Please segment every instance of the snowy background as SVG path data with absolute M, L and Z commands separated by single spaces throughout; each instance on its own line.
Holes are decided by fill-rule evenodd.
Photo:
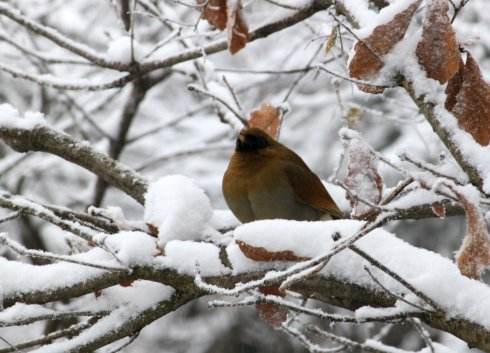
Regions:
M 397 90 L 389 90 L 380 95 L 363 93 L 352 83 L 315 69 L 299 73 L 295 70 L 322 63 L 331 71 L 346 77 L 347 56 L 355 39 L 347 31 L 326 54 L 325 45 L 337 22 L 325 10 L 281 32 L 248 44 L 245 49 L 232 56 L 225 51 L 154 72 L 149 77 L 160 80 L 148 90 L 132 115 L 134 93 L 131 83 L 119 88 L 88 92 L 87 88 L 119 78 L 122 73 L 92 65 L 3 16 L 4 6 L 15 7 L 32 20 L 55 29 L 78 42 L 85 43 L 109 62 L 129 63 L 131 59 L 131 41 L 119 17 L 119 1 L 73 0 L 19 0 L 0 2 L 0 104 L 7 103 L 16 108 L 18 113 L 10 111 L 10 106 L 0 106 L 0 114 L 25 116 L 29 120 L 42 118 L 28 111 L 44 113 L 46 124 L 87 142 L 97 150 L 106 153 L 117 144 L 123 120 L 132 114 L 125 144 L 116 158 L 153 182 L 163 176 L 179 174 L 190 178 L 167 179 L 161 190 L 184 189 L 200 212 L 190 218 L 185 204 L 179 205 L 182 195 L 166 194 L 168 204 L 147 204 L 147 211 L 121 191 L 110 187 L 102 197 L 97 178 L 87 171 L 58 157 L 42 153 L 20 154 L 0 145 L 0 180 L 2 189 L 48 205 L 58 205 L 84 213 L 90 205 L 119 207 L 111 215 L 118 213 L 136 224 L 151 223 L 159 227 L 161 244 L 167 243 L 168 256 L 159 266 L 172 266 L 199 249 L 184 249 L 177 243 L 173 251 L 167 242 L 185 219 L 152 219 L 158 212 L 182 215 L 196 222 L 195 227 L 182 226 L 183 237 L 191 241 L 204 233 L 213 238 L 218 224 L 233 223 L 228 214 L 215 211 L 226 208 L 221 191 L 221 180 L 233 148 L 237 121 L 228 111 L 208 97 L 189 91 L 187 85 L 195 84 L 233 103 L 223 76 L 237 94 L 246 115 L 265 101 L 276 105 L 287 104 L 289 110 L 282 125 L 280 141 L 300 154 L 311 168 L 324 180 L 334 182 L 344 148 L 338 132 L 343 127 L 354 127 L 375 150 L 394 163 L 402 165 L 399 157 L 403 152 L 415 159 L 444 165 L 450 157 L 430 126 L 407 95 Z M 305 348 L 282 332 L 274 331 L 258 318 L 254 307 L 208 309 L 208 297 L 190 303 L 146 327 L 124 352 L 184 352 L 188 353 L 253 352 L 303 352 Z M 448 278 L 454 275 L 459 287 L 443 288 L 433 295 L 454 313 L 472 318 L 479 315 L 488 327 L 488 306 L 466 306 L 467 301 L 484 302 L 488 287 L 460 276 L 452 264 L 436 255 L 408 265 L 391 259 L 382 250 L 400 246 L 408 259 L 417 257 L 420 251 L 390 236 L 389 232 L 415 247 L 430 250 L 452 261 L 465 233 L 464 216 L 391 222 L 371 238 L 364 249 L 400 272 L 408 267 L 420 281 L 416 283 L 429 291 L 442 272 Z M 138 61 L 163 59 L 183 51 L 185 46 L 195 48 L 227 37 L 200 18 L 200 11 L 185 1 L 146 1 L 135 10 L 133 56 Z M 486 78 L 490 82 L 490 16 L 487 0 L 471 0 L 454 21 L 458 39 L 472 52 Z M 72 250 L 67 244 L 70 234 L 37 218 L 23 216 L 0 226 L 0 230 L 27 247 L 66 255 Z M 170 287 L 138 281 L 127 292 L 107 288 L 94 302 L 93 293 L 76 300 L 78 309 L 85 299 L 87 310 L 108 310 L 126 302 L 148 306 L 173 293 Z M 251 30 L 296 11 L 267 1 L 244 1 L 244 14 Z M 385 327 L 383 343 L 416 352 L 426 345 L 416 331 L 401 325 Z M 144 261 L 154 243 L 144 236 L 118 245 L 117 238 L 107 242 L 126 263 Z M 11 342 L 25 341 L 56 330 L 60 322 L 51 321 L 12 328 L 0 328 L 0 336 Z M 334 333 L 361 341 L 379 334 L 382 326 L 376 323 L 359 326 L 339 323 L 331 328 Z M 457 352 L 470 352 L 466 344 L 451 335 L 432 330 L 432 338 Z M 14 275 L 34 286 L 36 273 L 16 267 L 9 272 L 7 262 L 1 261 L 0 276 Z M 360 20 L 361 27 L 369 22 L 368 0 L 344 1 Z M 380 162 L 379 169 L 387 187 L 394 187 L 402 176 L 395 170 Z M 356 265 L 343 253 L 328 269 L 340 275 Z M 342 189 L 330 183 L 327 187 L 341 208 L 348 211 L 349 204 Z M 298 254 L 312 258 L 333 245 L 315 238 L 321 244 Z M 245 227 L 235 236 L 254 244 L 253 230 Z M 270 224 L 270 234 L 284 234 L 292 225 Z M 455 288 L 473 288 L 468 297 L 452 298 Z M 31 75 L 35 82 L 12 77 L 12 69 Z M 0 254 L 7 259 L 16 258 L 12 251 L 0 247 Z M 309 1 L 280 0 L 282 4 L 300 6 Z M 92 253 L 85 259 L 105 261 L 102 254 Z M 356 317 L 373 316 L 375 311 L 356 311 Z M 332 306 L 316 303 L 325 310 L 345 312 Z M 40 264 L 42 260 L 21 258 L 23 262 Z M 215 269 L 215 257 L 204 263 Z M 6 312 L 5 319 L 15 317 L 15 312 Z M 47 87 L 52 84 L 64 86 L 61 90 Z M 207 254 L 217 252 L 217 248 L 204 250 Z M 68 272 L 66 282 L 77 276 Z M 3 219 L 11 210 L 1 210 Z M 425 271 L 423 280 L 415 275 Z M 298 239 L 289 239 L 290 244 L 297 244 Z M 420 15 L 414 22 L 421 25 Z M 189 261 L 191 275 L 194 264 Z

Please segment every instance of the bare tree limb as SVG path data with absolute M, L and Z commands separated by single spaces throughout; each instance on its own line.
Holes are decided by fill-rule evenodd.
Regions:
M 78 165 L 94 173 L 108 183 L 123 191 L 137 201 L 142 204 L 144 203 L 144 194 L 146 193 L 147 183 L 145 179 L 131 169 L 102 153 L 95 150 L 87 143 L 76 140 L 64 132 L 59 132 L 45 125 L 39 125 L 31 129 L 23 129 L 4 126 L 0 127 L 0 138 L 12 148 L 18 152 L 41 151 L 53 154 Z

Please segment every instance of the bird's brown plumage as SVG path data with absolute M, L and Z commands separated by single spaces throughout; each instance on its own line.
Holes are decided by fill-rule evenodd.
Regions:
M 256 128 L 245 128 L 240 134 L 237 140 L 236 148 L 223 178 L 223 193 L 228 206 L 241 222 L 249 222 L 254 220 L 267 219 L 317 220 L 324 219 L 341 218 L 342 214 L 320 180 L 297 154 L 271 137 L 261 130 Z

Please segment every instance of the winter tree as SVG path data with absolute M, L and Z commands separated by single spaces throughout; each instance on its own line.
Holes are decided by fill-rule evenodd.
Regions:
M 376 352 L 490 352 L 490 291 L 483 272 L 490 263 L 488 224 L 490 217 L 490 13 L 487 0 L 71 0 L 13 0 L 0 2 L 0 209 L 0 301 L 0 352 Z M 276 219 L 240 224 L 224 204 L 220 183 L 239 131 L 247 124 L 258 126 L 300 154 L 321 178 L 344 214 L 344 220 L 302 222 Z

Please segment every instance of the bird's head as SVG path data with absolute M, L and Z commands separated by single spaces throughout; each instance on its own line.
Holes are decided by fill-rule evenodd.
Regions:
M 237 137 L 235 150 L 238 152 L 257 152 L 273 146 L 277 144 L 277 142 L 265 132 L 263 130 L 256 128 L 246 128 L 240 131 L 239 137 Z

